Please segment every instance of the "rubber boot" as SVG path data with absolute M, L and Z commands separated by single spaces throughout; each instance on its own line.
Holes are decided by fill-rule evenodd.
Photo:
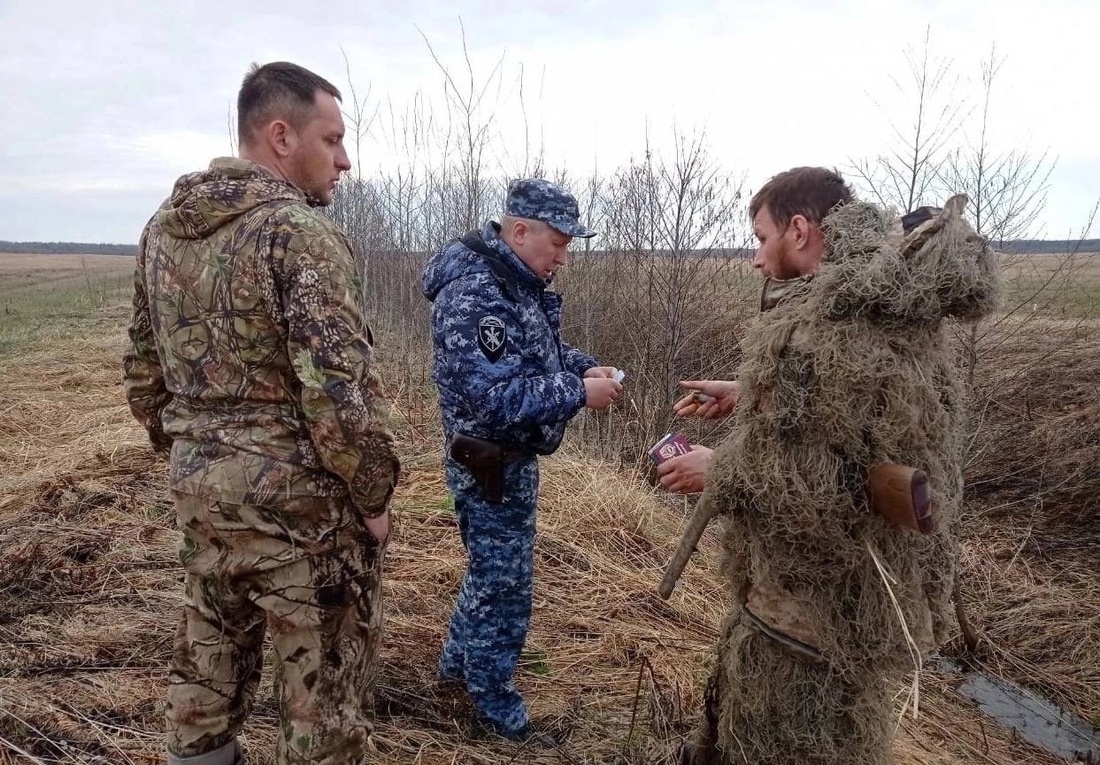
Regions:
M 245 765 L 245 761 L 238 741 L 234 738 L 226 744 L 212 751 L 188 757 L 183 757 L 167 752 L 167 765 Z

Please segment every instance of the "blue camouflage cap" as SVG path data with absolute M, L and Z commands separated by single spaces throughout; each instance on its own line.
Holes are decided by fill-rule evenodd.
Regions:
M 579 220 L 579 207 L 576 198 L 559 185 L 543 179 L 528 178 L 513 180 L 509 185 L 503 214 L 515 217 L 543 221 L 558 231 L 572 237 L 587 238 L 595 236 L 596 232 L 581 224 Z

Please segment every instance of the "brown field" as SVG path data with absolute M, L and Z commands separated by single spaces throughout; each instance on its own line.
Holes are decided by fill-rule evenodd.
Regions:
M 52 255 L 0 252 L 0 274 L 6 275 L 24 270 L 36 271 L 53 269 L 63 271 L 79 271 L 86 267 L 100 269 L 116 270 L 120 268 L 132 268 L 134 261 L 133 257 L 122 255 L 70 254 Z
M 1066 267 L 1066 263 L 1072 263 L 1077 271 L 1093 281 L 1100 279 L 1100 252 L 1079 252 L 1070 254 L 1044 253 L 1026 255 L 1000 254 L 1002 266 L 1009 270 L 1005 277 L 1011 278 L 1015 273 L 1036 273 L 1049 275 Z
M 160 716 L 169 649 L 181 600 L 173 514 L 164 488 L 164 472 L 126 408 L 118 375 L 128 313 L 130 258 L 0 256 L 0 318 L 19 317 L 0 331 L 0 616 L 0 763 L 163 763 Z M 632 475 L 571 450 L 545 461 L 537 553 L 535 613 L 518 683 L 537 715 L 551 718 L 567 739 L 560 751 L 543 754 L 470 738 L 468 701 L 438 692 L 430 680 L 464 561 L 440 467 L 440 437 L 433 404 L 415 389 L 393 389 L 404 472 L 395 501 L 397 528 L 386 565 L 387 627 L 378 692 L 378 728 L 366 763 L 673 763 L 674 750 L 693 724 L 726 596 L 714 572 L 716 550 L 712 531 L 670 603 L 659 600 L 655 588 L 683 524 L 683 508 Z M 967 660 L 989 673 L 1013 679 L 1100 724 L 1100 579 L 1096 577 L 1098 500 L 1100 346 L 1095 332 L 1069 321 L 989 336 L 977 430 L 982 440 L 971 473 L 975 485 L 960 558 L 967 610 L 985 639 L 980 653 Z M 956 693 L 959 677 L 944 668 L 926 667 L 920 672 L 920 714 L 900 717 L 895 759 L 903 765 L 1056 763 L 1064 761 L 1022 742 Z M 277 730 L 268 671 L 244 734 L 252 763 L 269 763 Z M 384 380 L 400 380 L 399 370 L 382 368 Z M 962 651 L 956 639 L 945 653 Z
M 126 256 L 88 255 L 40 255 L 0 253 L 0 281 L 3 285 L 4 297 L 10 298 L 14 295 L 26 290 L 65 290 L 87 286 L 89 281 L 110 277 L 129 277 L 133 272 L 134 258 Z

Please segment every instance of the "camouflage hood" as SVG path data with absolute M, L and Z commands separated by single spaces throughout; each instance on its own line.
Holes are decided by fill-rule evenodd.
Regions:
M 463 245 L 459 241 L 455 241 L 437 251 L 429 260 L 422 276 L 422 292 L 429 301 L 434 301 L 439 292 L 449 283 L 464 276 L 491 271 L 486 258 Z
M 260 205 L 279 200 L 304 203 L 305 196 L 289 183 L 277 178 L 261 166 L 250 161 L 236 158 L 219 158 L 212 161 L 208 170 L 182 176 L 175 184 L 172 194 L 156 214 L 158 222 L 166 234 L 177 239 L 203 239 Z
M 548 284 L 527 267 L 499 236 L 499 224 L 488 220 L 479 231 L 471 231 L 465 236 L 446 245 L 430 258 L 422 277 L 422 290 L 428 301 L 434 301 L 439 292 L 448 284 L 462 277 L 484 273 L 492 274 L 504 285 L 507 292 L 515 299 L 518 295 L 518 290 L 522 288 L 535 294 L 543 292 Z
M 830 319 L 864 319 L 893 326 L 932 326 L 944 318 L 974 319 L 988 314 L 995 306 L 995 266 L 990 248 L 962 216 L 966 198 L 961 196 L 950 198 L 942 210 L 932 208 L 924 221 L 903 232 L 900 221 L 873 205 L 859 202 L 841 206 L 822 222 L 826 246 L 825 260 L 805 291 L 808 299 L 817 303 L 820 311 Z

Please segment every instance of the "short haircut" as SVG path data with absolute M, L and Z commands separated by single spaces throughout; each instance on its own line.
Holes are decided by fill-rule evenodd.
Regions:
M 237 112 L 238 116 L 238 138 L 241 145 L 248 144 L 255 131 L 277 119 L 283 119 L 297 129 L 305 122 L 315 104 L 318 91 L 326 92 L 341 101 L 340 91 L 325 79 L 302 67 L 288 62 L 273 62 L 260 66 L 254 63 L 244 78 L 238 96 Z
M 760 210 L 766 207 L 780 230 L 785 230 L 795 215 L 801 215 L 818 225 L 834 207 L 852 201 L 853 194 L 839 172 L 820 167 L 798 167 L 778 174 L 769 180 L 752 198 L 749 209 L 750 217 L 754 220 Z
M 522 217 L 502 214 L 500 223 L 502 231 L 506 231 L 510 232 L 515 223 L 522 221 L 533 230 L 540 230 L 550 228 L 549 224 L 536 219 Z

